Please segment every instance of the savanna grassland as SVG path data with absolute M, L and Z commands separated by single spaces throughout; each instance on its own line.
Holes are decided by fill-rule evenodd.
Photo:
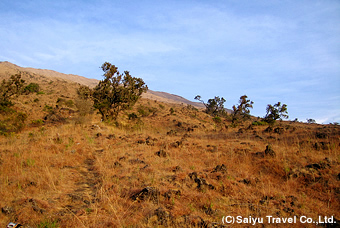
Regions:
M 293 224 L 270 224 L 279 227 L 315 227 L 316 224 L 300 223 L 299 219 L 304 216 L 319 222 L 319 216 L 333 217 L 336 222 L 340 223 L 340 127 L 336 125 L 323 125 L 284 121 L 278 121 L 273 125 L 263 124 L 256 117 L 235 126 L 227 119 L 222 118 L 221 122 L 216 121 L 209 115 L 191 106 L 171 104 L 142 98 L 132 109 L 122 112 L 116 122 L 101 122 L 100 116 L 90 111 L 83 115 L 80 110 L 90 106 L 77 101 L 76 90 L 78 84 L 60 80 L 53 80 L 27 73 L 26 77 L 41 84 L 41 92 L 15 97 L 13 109 L 27 113 L 25 127 L 19 132 L 14 132 L 0 136 L 0 226 L 4 227 L 10 222 L 20 223 L 26 227 L 226 227 L 231 225 L 221 223 L 224 216 L 241 216 L 245 218 L 264 218 L 264 224 L 257 224 L 258 228 L 267 225 L 266 215 L 278 218 L 288 218 L 296 216 L 297 222 Z M 251 226 L 251 224 L 235 223 L 236 227 Z

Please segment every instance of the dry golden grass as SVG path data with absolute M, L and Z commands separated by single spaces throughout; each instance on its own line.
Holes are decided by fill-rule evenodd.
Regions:
M 0 138 L 1 148 L 1 183 L 0 187 L 2 215 L 0 221 L 0 225 L 5 226 L 10 220 L 34 227 L 43 224 L 56 224 L 60 227 L 102 227 L 203 226 L 214 223 L 221 224 L 222 216 L 264 217 L 268 215 L 279 217 L 306 216 L 317 219 L 319 215 L 339 217 L 339 153 L 339 127 L 283 122 L 277 124 L 284 130 L 280 133 L 265 133 L 266 126 L 253 126 L 249 129 L 250 122 L 244 124 L 244 127 L 230 128 L 215 126 L 210 116 L 198 111 L 191 111 L 182 106 L 174 106 L 146 100 L 141 100 L 131 112 L 137 111 L 139 105 L 157 108 L 157 112 L 136 120 L 128 120 L 127 115 L 122 113 L 118 127 L 103 123 L 95 116 L 86 124 L 80 125 L 73 122 L 71 117 L 66 123 L 28 128 L 21 133 Z M 276 156 L 264 155 L 267 144 L 271 144 Z M 175 111 L 172 116 L 169 111 L 171 106 Z
M 10 222 L 18 222 L 28 227 L 210 227 L 214 225 L 223 227 L 222 216 L 238 216 L 258 218 L 264 218 L 268 215 L 281 218 L 306 216 L 316 220 L 320 216 L 334 216 L 339 223 L 340 215 L 340 130 L 339 126 L 280 122 L 276 123 L 271 131 L 267 132 L 268 125 L 262 126 L 253 126 L 250 121 L 233 129 L 227 120 L 216 126 L 212 118 L 201 111 L 181 105 L 174 105 L 143 99 L 137 103 L 133 109 L 121 114 L 117 123 L 102 123 L 97 115 L 89 115 L 78 121 L 77 113 L 64 115 L 65 122 L 46 122 L 42 124 L 30 124 L 31 120 L 43 119 L 49 112 L 43 110 L 45 104 L 55 108 L 57 98 L 61 97 L 60 92 L 20 96 L 15 102 L 18 109 L 29 112 L 28 126 L 20 133 L 0 137 L 0 226 L 4 227 Z M 315 224 L 302 224 L 298 222 L 295 227 L 313 227 Z M 75 92 L 70 91 L 66 98 L 74 100 Z M 129 120 L 128 114 L 136 113 L 138 118 Z M 269 144 L 275 154 L 264 152 Z M 64 83 L 55 87 L 53 91 L 61 91 Z M 234 224 L 238 227 L 249 226 L 251 224 Z M 288 224 L 277 224 L 279 228 Z M 42 89 L 48 91 L 48 84 Z M 39 97 L 37 102 L 30 102 Z M 64 106 L 60 104 L 58 111 Z

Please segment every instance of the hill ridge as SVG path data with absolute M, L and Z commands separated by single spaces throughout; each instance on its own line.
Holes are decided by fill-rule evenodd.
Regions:
M 69 81 L 79 83 L 79 84 L 88 86 L 91 88 L 95 87 L 98 84 L 99 80 L 86 78 L 86 77 L 73 74 L 69 74 L 61 73 L 57 71 L 46 69 L 40 69 L 29 67 L 22 67 L 7 61 L 2 61 L 0 64 L 0 74 L 9 76 L 10 74 L 14 74 L 18 71 L 27 72 L 36 74 L 47 77 L 60 78 Z M 191 105 L 197 108 L 204 108 L 204 105 L 202 103 L 196 102 L 191 101 L 181 96 L 165 92 L 149 90 L 141 96 L 144 98 L 168 103 L 181 104 L 186 104 Z M 17 71 L 12 73 L 11 70 Z

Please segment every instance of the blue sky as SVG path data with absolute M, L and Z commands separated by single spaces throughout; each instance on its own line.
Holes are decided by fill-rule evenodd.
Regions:
M 279 101 L 287 104 L 290 120 L 297 118 L 302 122 L 311 117 L 319 123 L 340 122 L 340 1 L 336 0 L 257 0 L 213 0 L 209 1 L 197 0 L 159 0 L 117 1 L 101 0 L 95 1 L 61 0 L 57 1 L 43 0 L 1 0 L 0 5 L 0 61 L 9 61 L 20 66 L 55 70 L 64 73 L 75 74 L 91 78 L 102 79 L 102 72 L 99 67 L 107 60 L 118 67 L 120 71 L 128 70 L 133 77 L 142 77 L 151 90 L 167 92 L 182 96 L 192 101 L 197 94 L 205 100 L 218 96 L 226 98 L 225 107 L 230 108 L 245 94 L 254 102 L 253 115 L 263 117 L 267 104 L 274 104 Z

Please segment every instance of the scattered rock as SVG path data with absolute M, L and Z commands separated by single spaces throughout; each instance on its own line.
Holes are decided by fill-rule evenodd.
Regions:
M 114 161 L 114 166 L 115 168 L 122 167 L 122 166 L 117 160 L 115 163 Z
M 313 145 L 314 149 L 319 150 L 328 150 L 330 147 L 330 142 L 317 142 Z
M 213 145 L 207 145 L 208 151 L 211 152 L 217 152 L 218 150 L 217 146 Z
M 328 136 L 326 133 L 322 132 L 316 132 L 316 138 L 322 139 L 326 139 Z
M 273 128 L 271 126 L 267 127 L 264 131 L 264 132 L 269 133 L 273 131 Z
M 329 159 L 326 156 L 326 158 L 318 163 L 310 164 L 306 165 L 305 168 L 308 168 L 317 170 L 329 168 L 331 167 Z
M 14 208 L 7 206 L 1 208 L 1 212 L 6 215 L 9 215 L 15 212 Z
M 171 189 L 169 190 L 163 194 L 164 197 L 169 200 L 174 197 L 177 196 L 181 196 L 181 191 L 177 189 Z
M 172 171 L 174 172 L 178 172 L 182 171 L 182 168 L 180 166 L 176 166 Z M 339 175 L 340 175 L 340 174 L 339 173 Z
M 225 165 L 223 163 L 222 165 L 218 165 L 211 171 L 212 173 L 217 172 L 227 172 L 227 169 Z
M 272 157 L 276 157 L 276 154 L 273 150 L 270 144 L 266 146 L 265 155 L 268 155 Z
M 126 157 L 124 156 L 122 157 L 121 157 L 117 160 L 121 161 L 125 161 L 126 159 Z
M 194 128 L 190 127 L 189 128 L 188 126 L 187 131 L 190 132 L 194 131 Z
M 145 141 L 141 139 L 142 140 L 138 140 L 137 143 L 140 144 L 146 144 L 146 142 Z
M 169 130 L 171 131 L 167 132 L 167 135 L 172 136 L 178 135 L 177 134 L 177 132 L 173 130 Z
M 174 148 L 177 148 L 182 145 L 182 141 L 177 141 L 170 144 L 170 146 Z
M 315 163 L 316 164 L 311 164 L 304 166 L 307 168 L 311 168 L 317 170 L 321 169 L 321 166 L 319 164 Z
M 95 149 L 96 154 L 97 153 L 100 153 L 104 152 L 105 149 L 103 148 L 99 148 Z
M 281 134 L 285 132 L 283 131 L 285 131 L 283 127 L 278 127 L 274 129 L 274 133 Z
M 167 157 L 168 155 L 166 151 L 162 149 L 154 154 L 158 155 L 156 156 L 163 157 Z
M 146 139 L 145 143 L 150 146 L 154 146 L 155 141 L 159 141 L 155 138 L 151 138 L 149 135 Z
M 94 124 L 94 125 L 91 126 L 91 129 L 94 130 L 96 129 L 99 130 L 101 129 L 99 126 Z
M 37 203 L 34 199 L 29 199 L 29 200 L 28 202 L 32 204 L 32 208 L 33 210 L 42 214 L 45 212 L 46 212 L 46 210 L 39 207 Z
M 157 188 L 153 187 L 147 187 L 134 194 L 131 198 L 132 200 L 137 201 L 145 201 L 149 200 L 155 202 L 153 203 L 158 203 L 159 199 L 160 192 L 159 192 Z
M 144 161 L 139 159 L 139 158 L 135 159 L 132 159 L 128 161 L 132 164 L 145 164 L 145 162 Z
M 243 183 L 247 185 L 250 185 L 251 184 L 251 180 L 250 180 L 246 178 L 247 179 L 244 179 L 238 182 Z
M 207 182 L 204 177 L 199 177 L 197 173 L 195 172 L 191 173 L 190 172 L 189 176 L 197 185 L 197 189 L 202 190 L 206 188 L 211 189 L 211 190 L 215 189 L 215 187 Z
M 110 139 L 115 139 L 115 135 L 114 134 L 110 134 L 105 138 Z
M 240 128 L 238 131 L 239 134 L 243 134 L 245 131 L 245 129 L 244 128 Z
M 264 139 L 260 136 L 256 134 L 255 137 L 257 139 L 262 140 Z
M 148 219 L 150 223 L 154 224 L 155 225 L 169 226 L 171 221 L 172 221 L 172 217 L 170 213 L 162 207 L 159 207 L 154 211 L 152 216 Z

